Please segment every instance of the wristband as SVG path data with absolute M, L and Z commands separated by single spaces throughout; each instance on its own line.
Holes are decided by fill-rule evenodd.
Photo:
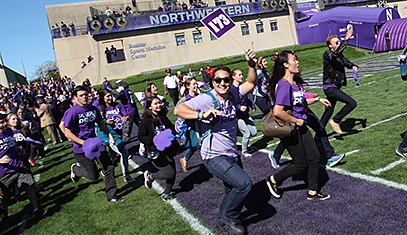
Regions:
M 198 119 L 201 120 L 203 119 L 203 116 L 204 112 L 200 111 L 202 112 L 198 112 Z
M 255 68 L 256 64 L 253 60 L 249 60 L 248 63 L 249 67 Z

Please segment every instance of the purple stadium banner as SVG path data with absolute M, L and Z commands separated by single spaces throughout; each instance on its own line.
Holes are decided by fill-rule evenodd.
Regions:
M 89 31 L 91 35 L 97 35 L 101 34 L 122 32 L 126 31 L 173 25 L 198 22 L 214 11 L 219 8 L 219 5 L 215 7 L 211 7 L 191 9 L 182 11 L 162 12 L 152 14 L 138 15 L 124 17 L 101 19 L 88 21 Z M 270 1 L 262 1 L 238 4 L 225 5 L 220 7 L 227 15 L 233 17 L 252 15 L 259 15 L 274 12 L 288 11 L 288 8 L 286 0 L 272 0 Z
M 235 27 L 235 24 L 231 18 L 220 8 L 217 9 L 203 19 L 201 21 L 202 24 L 215 36 L 219 39 L 220 38 L 226 33 L 234 27 Z

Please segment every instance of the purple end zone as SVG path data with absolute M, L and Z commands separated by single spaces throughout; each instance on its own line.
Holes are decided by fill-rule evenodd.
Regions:
M 280 200 L 274 199 L 269 192 L 265 182 L 266 176 L 278 172 L 271 168 L 266 154 L 256 152 L 249 158 L 242 158 L 244 168 L 253 181 L 253 188 L 246 201 L 242 213 L 243 224 L 247 227 L 249 234 L 369 234 L 373 232 L 377 234 L 402 234 L 407 231 L 406 198 L 406 192 L 381 185 L 372 183 L 327 171 L 322 166 L 320 172 L 320 184 L 323 185 L 322 192 L 330 194 L 332 199 L 315 203 L 306 200 L 307 189 L 304 180 L 307 176 L 302 174 L 286 180 L 282 186 L 284 193 Z M 222 234 L 226 232 L 216 227 L 214 223 L 223 195 L 223 185 L 221 181 L 210 174 L 204 166 L 199 153 L 195 153 L 188 163 L 189 173 L 184 173 L 178 162 L 183 153 L 176 157 L 177 177 L 174 189 L 177 193 L 177 198 L 189 211 L 217 234 Z M 151 169 L 151 164 L 144 158 L 138 157 L 134 160 L 144 167 Z

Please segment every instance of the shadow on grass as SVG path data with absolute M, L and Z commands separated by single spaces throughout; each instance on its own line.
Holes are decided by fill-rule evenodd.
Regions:
M 173 190 L 177 193 L 184 192 L 188 192 L 192 190 L 193 189 L 195 184 L 201 184 L 210 180 L 213 176 L 207 169 L 204 165 L 205 164 L 200 164 L 194 167 L 199 169 L 195 171 L 184 178 L 179 184 L 180 189 L 179 187 Z
M 264 137 L 260 139 L 251 145 L 251 148 L 257 150 L 262 149 L 266 149 L 267 146 L 269 141 L 273 140 L 273 137 L 265 136 Z
M 343 136 L 344 137 L 351 135 L 357 134 L 361 132 L 360 130 L 355 130 L 354 128 L 359 125 L 361 125 L 362 128 L 366 128 L 367 126 L 367 119 L 360 119 L 350 118 L 340 123 L 340 125 L 341 129 L 345 132 L 348 132 L 343 134 L 335 136 L 334 137 L 339 140 L 343 140 Z M 328 136 L 332 136 L 337 134 L 334 132 L 332 132 L 328 134 Z
M 44 173 L 51 169 L 56 167 L 57 166 L 61 165 L 68 161 L 72 161 L 73 160 L 73 156 L 72 158 L 65 158 L 57 162 L 58 158 L 51 159 L 46 161 L 41 161 L 43 162 L 43 166 L 42 167 L 37 169 L 37 170 L 33 173 L 38 174 Z M 59 159 L 61 159 L 60 157 Z

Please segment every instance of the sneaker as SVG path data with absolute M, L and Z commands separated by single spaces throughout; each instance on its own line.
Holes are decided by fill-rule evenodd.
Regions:
M 100 173 L 104 178 L 105 176 L 105 175 L 102 169 L 100 172 Z
M 124 198 L 119 197 L 115 195 L 114 197 L 113 195 L 113 198 L 107 201 L 112 202 L 121 202 L 125 200 Z
M 75 175 L 74 172 L 74 166 L 76 166 L 76 163 L 73 163 L 71 166 L 71 176 L 70 176 L 72 181 L 76 183 L 77 182 L 78 182 L 80 178 Z
M 169 194 L 163 193 L 162 196 L 163 201 L 168 201 L 176 198 L 174 197 L 176 196 Z
M 253 156 L 249 153 L 242 153 L 242 156 L 246 158 L 249 158 Z
M 241 224 L 240 220 L 232 220 L 225 218 L 222 215 L 222 220 L 228 229 L 232 231 L 233 233 L 241 235 L 246 234 L 246 230 L 245 229 Z
M 144 184 L 146 188 L 150 189 L 152 186 L 153 180 L 151 176 L 151 174 L 147 169 L 144 173 Z
M 187 165 L 187 160 L 186 160 L 183 158 L 181 158 L 180 161 L 182 168 L 184 172 L 188 172 Z
M 144 156 L 145 148 L 143 143 L 140 143 L 139 148 L 139 152 L 140 156 Z
M 332 120 L 330 120 L 329 123 L 334 131 L 338 134 L 343 134 L 343 132 L 340 127 L 340 125 Z
M 327 160 L 328 165 L 331 167 L 332 167 L 338 164 L 345 156 L 345 154 L 342 154 L 334 156 Z
M 319 192 L 318 192 L 314 195 L 307 194 L 307 200 L 312 201 L 321 201 L 326 200 L 330 198 L 330 195 L 328 194 L 323 194 Z
M 131 183 L 137 181 L 129 175 L 127 175 L 124 177 L 124 181 L 128 183 Z
M 38 208 L 34 210 L 34 214 L 37 219 L 41 219 L 45 217 L 48 211 L 49 210 L 45 210 L 41 208 Z
M 399 148 L 401 147 L 397 147 L 396 152 L 397 155 L 401 157 L 406 158 L 407 157 L 407 153 L 405 153 Z
M 0 222 L 1 222 L 8 218 L 8 210 L 6 209 L 4 209 L 0 207 Z
M 269 190 L 274 197 L 278 199 L 281 198 L 281 191 L 277 186 L 277 184 L 274 184 L 271 180 L 269 176 L 266 181 L 266 182 L 269 189 Z
M 268 157 L 273 168 L 275 169 L 279 169 L 280 167 L 280 166 L 277 161 L 274 157 L 274 152 L 272 152 L 268 154 Z

